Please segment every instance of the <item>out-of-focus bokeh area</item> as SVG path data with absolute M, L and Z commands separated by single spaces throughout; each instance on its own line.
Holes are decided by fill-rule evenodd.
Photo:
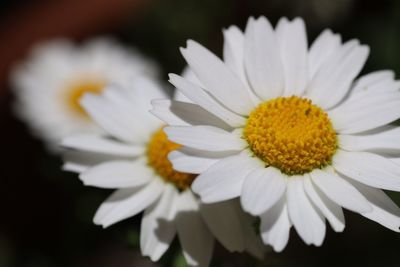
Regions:
M 222 28 L 235 24 L 243 28 L 249 16 L 266 15 L 274 24 L 282 16 L 294 17 L 299 15 L 305 19 L 310 41 L 322 30 L 328 27 L 341 34 L 344 40 L 355 38 L 371 46 L 371 53 L 363 73 L 381 69 L 393 69 L 399 76 L 400 70 L 400 1 L 394 0 L 307 0 L 302 1 L 294 0 L 206 0 L 202 1 L 188 0 L 151 1 L 141 0 L 37 0 L 31 1 L 7 0 L 0 3 L 0 144 L 2 161 L 0 171 L 0 267 L 91 266 L 95 267 L 162 266 L 185 267 L 177 240 L 159 263 L 155 264 L 140 256 L 138 245 L 140 216 L 124 221 L 104 230 L 92 223 L 92 218 L 99 204 L 112 191 L 83 186 L 75 174 L 60 171 L 61 161 L 59 157 L 48 154 L 40 140 L 32 137 L 25 125 L 13 116 L 11 108 L 13 97 L 8 85 L 8 74 L 13 64 L 26 56 L 32 44 L 38 41 L 59 37 L 67 37 L 79 41 L 98 36 L 112 36 L 128 46 L 134 46 L 161 65 L 164 81 L 169 72 L 179 73 L 185 65 L 178 49 L 189 39 L 195 39 L 220 55 L 222 46 Z M 322 247 L 306 246 L 292 230 L 288 247 L 281 253 L 268 252 L 263 263 L 241 254 L 229 254 L 222 247 L 217 247 L 211 266 L 399 266 L 400 235 L 351 212 L 346 212 L 346 228 L 343 234 L 336 234 L 328 227 L 327 237 Z M 391 197 L 400 205 L 400 193 L 390 193 Z

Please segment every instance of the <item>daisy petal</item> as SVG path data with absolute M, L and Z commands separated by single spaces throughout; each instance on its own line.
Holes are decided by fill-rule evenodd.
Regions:
M 343 232 L 345 225 L 345 220 L 343 212 L 341 207 L 326 197 L 318 188 L 314 186 L 310 178 L 311 177 L 304 177 L 304 187 L 306 192 L 308 196 L 312 202 L 321 212 L 329 222 L 335 232 Z
M 390 158 L 388 159 L 395 163 L 399 165 L 400 165 L 400 158 Z
M 154 131 L 160 127 L 160 121 L 148 112 L 151 108 L 151 100 L 155 98 L 162 99 L 167 97 L 161 90 L 159 86 L 154 81 L 147 78 L 139 77 L 141 78 L 134 78 L 132 88 L 125 86 L 115 86 L 117 85 L 108 86 L 101 95 L 108 103 L 114 107 L 114 112 L 120 114 L 124 113 L 130 120 L 129 122 L 137 126 L 140 121 L 140 128 L 144 128 L 146 134 Z M 157 94 L 152 92 L 154 90 L 159 91 L 163 94 Z M 149 89 L 154 86 L 156 88 Z M 157 97 L 156 95 L 161 95 Z
M 244 182 L 240 200 L 242 205 L 243 209 L 253 215 L 259 215 L 263 213 L 273 206 L 282 196 L 285 192 L 286 188 L 286 183 L 287 177 L 281 173 L 278 169 L 271 167 L 268 168 L 256 169 L 247 176 Z
M 279 46 L 275 34 L 271 25 L 265 17 L 261 17 L 256 20 L 250 17 L 245 33 L 245 38 L 244 61 L 246 73 L 252 88 L 258 96 L 264 100 L 277 97 L 282 94 L 284 87 L 284 83 L 283 68 L 280 56 Z
M 154 179 L 151 183 L 143 187 L 120 189 L 116 191 L 108 198 L 103 202 L 97 211 L 94 218 L 94 224 L 101 225 L 105 228 L 115 223 L 133 216 L 139 213 L 156 201 L 162 193 L 165 186 L 165 183 L 159 179 Z
M 63 153 L 63 159 L 64 163 L 62 167 L 63 170 L 68 171 L 79 173 L 83 172 L 99 164 L 112 160 L 131 160 L 130 158 L 114 156 L 112 155 L 108 155 L 93 153 L 82 151 L 69 150 Z
M 152 102 L 153 108 L 150 112 L 157 117 L 165 122 L 169 125 L 179 126 L 198 125 L 206 125 L 215 126 L 224 129 L 230 129 L 232 128 L 222 120 L 212 114 L 198 105 L 191 103 L 169 100 L 153 100 Z
M 362 184 L 355 181 L 350 181 L 367 199 L 369 201 L 373 208 L 372 212 L 362 213 L 361 215 L 382 225 L 387 228 L 400 233 L 400 209 L 382 190 L 370 187 Z
M 361 193 L 356 190 L 352 185 L 345 180 L 335 174 L 324 171 L 318 169 L 314 169 L 310 174 L 313 181 L 320 190 L 330 199 L 339 205 L 345 208 L 355 212 L 360 213 L 371 211 L 371 207 L 368 202 Z
M 293 176 L 288 180 L 287 187 L 287 198 L 288 210 L 290 219 L 299 235 L 303 240 L 307 244 L 313 244 L 317 246 L 320 246 L 324 240 L 326 227 L 324 219 L 313 206 L 309 200 L 305 192 L 303 182 L 303 177 L 299 176 Z
M 176 233 L 175 223 L 171 215 L 175 213 L 175 200 L 178 196 L 178 192 L 171 184 L 167 184 L 159 200 L 150 207 L 146 209 L 142 217 L 140 233 L 140 245 L 141 251 L 144 256 L 149 256 L 152 261 L 158 261 L 160 258 L 169 247 Z
M 310 47 L 308 59 L 309 61 L 309 78 L 312 79 L 321 66 L 326 62 L 333 53 L 339 49 L 341 43 L 341 39 L 340 35 L 333 34 L 331 30 L 327 29 L 322 32 L 315 40 Z
M 170 74 L 169 77 L 171 83 L 183 94 L 195 103 L 224 121 L 229 125 L 233 127 L 238 127 L 243 126 L 246 122 L 244 117 L 240 116 L 224 107 L 217 101 L 200 87 L 192 82 L 174 74 Z
M 400 81 L 392 79 L 385 79 L 387 80 L 382 80 L 371 85 L 367 87 L 365 87 L 361 90 L 358 92 L 363 93 L 364 92 L 372 93 L 376 93 L 378 94 L 384 92 L 398 92 L 400 89 Z M 354 92 L 351 96 L 357 95 L 357 92 Z
M 349 90 L 350 86 L 354 79 L 359 73 L 364 65 L 369 53 L 369 48 L 366 46 L 359 45 L 358 41 L 349 41 L 336 51 L 332 55 L 330 60 L 320 68 L 321 69 L 317 72 L 308 86 L 308 96 L 317 104 L 325 109 L 328 109 L 334 106 L 342 100 Z
M 327 112 L 337 132 L 341 134 L 352 134 L 367 131 L 385 125 L 394 121 L 400 117 L 400 97 L 398 92 L 384 92 L 380 94 L 370 94 L 366 93 L 362 94 L 360 93 L 351 98 L 336 108 Z
M 300 95 L 304 92 L 308 79 L 308 56 L 307 52 L 308 48 L 306 32 L 303 19 L 297 18 L 290 22 L 286 18 L 282 18 L 278 23 L 276 27 L 276 34 L 280 48 L 280 53 L 283 65 L 285 84 L 284 95 L 288 96 L 295 95 Z M 268 51 L 269 49 L 263 49 Z
M 174 169 L 181 172 L 192 173 L 198 174 L 203 172 L 209 168 L 212 165 L 217 162 L 221 159 L 231 155 L 236 154 L 236 153 L 217 152 L 213 152 L 198 150 L 186 147 L 182 147 L 181 149 L 170 152 L 168 158 L 173 165 Z
M 199 212 L 199 204 L 190 190 L 187 190 L 181 194 L 177 202 L 177 209 L 176 222 L 178 235 L 186 262 L 190 266 L 209 266 L 209 262 L 210 262 L 214 245 L 214 240 L 212 235 L 203 221 Z
M 254 217 L 244 212 L 242 208 L 238 199 L 232 201 L 236 209 L 238 214 L 241 221 L 245 245 L 245 251 L 251 255 L 258 259 L 263 260 L 266 248 L 259 234 L 259 232 L 254 230 L 254 224 L 257 223 L 257 218 Z
M 193 191 L 201 196 L 202 201 L 205 203 L 211 203 L 231 199 L 238 197 L 241 193 L 243 182 L 246 176 L 253 170 L 257 168 L 263 168 L 263 164 L 258 160 L 249 156 L 245 152 L 237 155 L 231 156 L 223 159 L 213 165 L 195 179 L 192 185 Z
M 127 100 L 131 103 L 132 107 L 136 107 L 135 111 L 144 116 L 149 120 L 154 120 L 154 117 L 146 112 L 152 108 L 151 104 L 151 100 L 156 99 L 164 99 L 169 98 L 168 96 L 162 88 L 162 86 L 156 82 L 156 80 L 149 77 L 145 75 L 139 75 L 141 76 L 132 77 L 130 83 L 129 81 L 129 86 L 124 86 L 120 87 L 121 96 L 128 99 Z
M 170 126 L 164 128 L 164 132 L 167 134 L 169 139 L 174 142 L 182 145 L 201 150 L 216 151 L 241 151 L 247 146 L 247 142 L 240 138 L 238 136 L 219 128 L 211 126 Z
M 85 185 L 90 186 L 94 186 L 102 188 L 119 188 L 134 187 L 143 185 L 150 182 L 154 174 L 154 171 L 148 167 L 144 158 L 141 158 L 134 161 L 110 161 L 100 164 L 81 173 L 79 177 Z
M 108 133 L 120 140 L 130 143 L 140 143 L 145 141 L 149 133 L 149 129 L 144 130 L 147 127 L 137 127 L 140 123 L 140 122 L 135 113 L 131 114 L 123 111 L 123 106 L 118 105 L 109 101 L 102 96 L 98 96 L 93 94 L 87 93 L 81 99 L 81 104 L 93 120 L 97 123 Z
M 244 249 L 244 239 L 240 217 L 238 212 L 232 201 L 226 201 L 213 204 L 201 204 L 200 209 L 201 213 L 206 224 L 213 235 L 228 251 L 232 252 L 237 251 L 242 252 Z
M 181 49 L 181 52 L 192 70 L 196 75 L 209 93 L 213 95 L 217 99 L 231 110 L 242 115 L 246 115 L 253 109 L 254 105 L 245 87 L 242 82 L 221 60 L 208 50 L 196 42 L 191 40 L 188 40 L 186 49 Z
M 240 77 L 242 81 L 247 83 L 247 79 L 245 75 L 244 66 L 244 35 L 242 31 L 238 27 L 234 26 L 230 26 L 229 28 L 223 31 L 224 38 L 223 57 L 225 63 Z
M 178 116 L 171 110 L 172 102 L 171 100 L 165 99 L 156 99 L 151 101 L 151 103 L 153 107 L 154 108 L 149 111 L 151 113 L 158 118 L 163 121 L 168 125 L 185 126 L 187 126 L 191 124 L 187 122 Z
M 261 102 L 260 98 L 254 93 L 249 84 L 248 80 L 246 76 L 244 64 L 244 35 L 242 31 L 238 27 L 234 26 L 230 26 L 229 28 L 223 31 L 224 38 L 223 55 L 224 62 L 238 75 L 246 88 L 249 95 L 253 102 L 257 105 Z
M 187 64 L 186 66 L 182 72 L 180 77 L 194 84 L 203 88 L 204 87 L 201 83 L 197 77 L 193 72 Z M 191 100 L 184 95 L 182 93 L 182 95 L 178 97 L 184 97 L 184 99 L 182 100 L 176 98 L 172 98 L 175 100 L 192 103 Z M 179 90 L 175 90 L 174 96 L 177 94 L 175 93 L 180 91 Z M 175 74 L 171 74 L 169 75 L 173 75 Z
M 85 135 L 77 135 L 69 137 L 63 139 L 62 146 L 66 148 L 81 150 L 88 152 L 99 153 L 104 154 L 121 156 L 128 157 L 135 157 L 144 154 L 144 147 L 138 146 L 129 145 L 119 142 L 103 137 L 92 135 L 87 134 Z
M 377 188 L 396 191 L 400 191 L 400 166 L 394 162 L 381 156 L 375 154 L 364 152 L 347 152 L 339 149 L 333 159 L 333 168 L 340 173 L 350 178 L 367 185 Z
M 354 82 L 353 88 L 351 92 L 353 94 L 361 92 L 370 91 L 371 88 L 373 88 L 377 87 L 383 83 L 381 82 L 391 81 L 395 81 L 393 80 L 395 76 L 395 75 L 393 71 L 387 70 L 383 70 L 379 71 L 376 71 L 360 77 L 359 79 Z M 385 88 L 381 88 L 381 92 L 385 90 Z
M 367 151 L 381 153 L 392 154 L 400 152 L 400 127 L 395 127 L 395 128 L 375 134 L 369 135 L 338 135 L 341 149 L 352 151 Z
M 286 246 L 288 242 L 289 238 L 290 229 L 292 225 L 289 218 L 288 213 L 286 202 L 284 197 L 265 213 L 260 216 L 261 221 L 260 230 L 260 234 L 264 243 L 272 246 L 275 252 L 281 252 Z

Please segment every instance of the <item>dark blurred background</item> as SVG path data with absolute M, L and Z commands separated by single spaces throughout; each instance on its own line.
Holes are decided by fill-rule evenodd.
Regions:
M 371 54 L 363 72 L 382 69 L 392 69 L 400 74 L 400 0 L 335 0 L 264 0 L 240 0 L 236 1 L 216 0 L 157 0 L 57 0 L 2 0 L 0 4 L 0 144 L 2 162 L 0 172 L 0 267 L 92 266 L 96 267 L 167 266 L 180 267 L 185 265 L 176 240 L 159 264 L 153 264 L 139 255 L 138 242 L 139 216 L 123 222 L 104 230 L 92 224 L 92 217 L 98 206 L 110 191 L 84 187 L 74 174 L 60 172 L 61 161 L 59 157 L 48 154 L 40 140 L 33 138 L 24 124 L 17 120 L 11 112 L 12 95 L 8 87 L 8 74 L 13 63 L 24 58 L 33 43 L 50 38 L 65 36 L 79 41 L 99 35 L 111 35 L 126 45 L 136 47 L 161 64 L 165 81 L 169 72 L 179 73 L 183 69 L 184 62 L 178 51 L 178 47 L 183 46 L 188 38 L 197 40 L 215 52 L 221 55 L 222 41 L 221 29 L 235 23 L 243 29 L 248 16 L 266 15 L 274 24 L 282 16 L 294 17 L 299 15 L 305 19 L 310 40 L 314 39 L 321 30 L 328 27 L 342 34 L 345 40 L 356 38 L 371 46 Z M 289 244 L 283 253 L 268 252 L 264 262 L 259 262 L 246 255 L 229 254 L 218 246 L 211 266 L 399 266 L 400 234 L 391 231 L 358 215 L 346 212 L 346 230 L 341 234 L 334 233 L 329 227 L 326 240 L 321 248 L 306 246 L 293 231 Z M 400 193 L 390 193 L 391 197 L 400 205 Z

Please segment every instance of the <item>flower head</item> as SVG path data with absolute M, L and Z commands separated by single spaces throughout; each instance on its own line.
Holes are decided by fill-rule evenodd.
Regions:
M 27 122 L 37 136 L 46 140 L 49 147 L 54 150 L 63 137 L 76 133 L 82 133 L 99 132 L 100 130 L 90 118 L 80 104 L 80 100 L 85 93 L 100 94 L 108 84 L 119 83 L 126 83 L 136 76 L 141 75 L 156 76 L 157 70 L 153 63 L 135 51 L 129 51 L 113 41 L 105 39 L 97 39 L 84 43 L 78 47 L 66 40 L 55 40 L 36 45 L 32 51 L 30 57 L 14 69 L 11 80 L 16 97 L 15 109 L 18 115 Z
M 93 221 L 104 228 L 145 211 L 141 222 L 140 245 L 143 254 L 150 257 L 153 261 L 157 261 L 169 247 L 176 234 L 179 238 L 185 258 L 190 266 L 208 266 L 212 254 L 215 238 L 230 251 L 241 251 L 246 250 L 258 256 L 263 254 L 262 244 L 252 230 L 251 217 L 243 213 L 237 201 L 227 201 L 215 204 L 202 204 L 189 188 L 197 175 L 173 170 L 167 154 L 181 147 L 168 140 L 163 130 L 164 123 L 149 113 L 151 106 L 150 101 L 154 99 L 163 99 L 167 97 L 155 82 L 149 79 L 138 78 L 128 87 L 109 87 L 101 95 L 87 94 L 81 100 L 85 112 L 103 129 L 106 135 L 93 134 L 68 137 L 63 140 L 63 146 L 70 149 L 66 151 L 64 169 L 80 173 L 79 177 L 86 185 L 107 188 L 117 189 L 98 209 Z M 195 105 L 188 103 L 182 103 L 183 111 Z
M 187 48 L 180 49 L 193 74 L 190 79 L 171 74 L 170 81 L 177 89 L 195 104 L 191 113 L 179 113 L 177 107 L 181 104 L 172 100 L 167 108 L 158 102 L 153 103 L 154 114 L 159 114 L 162 109 L 166 114 L 158 116 L 170 125 L 164 129 L 170 140 L 184 146 L 168 155 L 176 170 L 200 174 L 191 187 L 205 203 L 214 203 L 239 197 L 244 210 L 261 218 L 260 231 L 264 243 L 272 245 L 276 251 L 281 251 L 288 243 L 289 231 L 292 225 L 305 243 L 320 246 L 324 239 L 327 220 L 336 232 L 343 231 L 345 225 L 342 207 L 358 213 L 395 231 L 399 231 L 400 221 L 400 210 L 381 189 L 400 191 L 400 161 L 395 158 L 400 156 L 400 128 L 389 124 L 400 117 L 400 86 L 392 71 L 377 71 L 355 80 L 367 58 L 370 49 L 355 39 L 342 43 L 340 36 L 327 29 L 308 47 L 304 21 L 298 18 L 291 21 L 282 18 L 274 29 L 264 16 L 257 19 L 250 18 L 244 32 L 233 26 L 224 31 L 223 61 L 195 41 L 188 41 Z M 176 124 L 176 117 L 185 119 L 187 125 Z

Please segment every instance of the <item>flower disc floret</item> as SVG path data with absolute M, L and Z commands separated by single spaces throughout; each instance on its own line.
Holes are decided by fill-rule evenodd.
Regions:
M 179 172 L 174 170 L 171 163 L 168 159 L 168 155 L 170 152 L 180 148 L 182 146 L 168 140 L 166 135 L 163 130 L 163 127 L 156 132 L 152 136 L 147 148 L 148 165 L 152 167 L 158 175 L 164 179 L 165 181 L 170 182 L 175 185 L 178 189 L 183 190 L 187 189 L 192 183 L 196 175 L 185 173 Z
M 337 148 L 337 140 L 336 133 L 326 112 L 317 106 L 312 104 L 311 100 L 294 96 L 289 97 L 280 97 L 262 103 L 251 112 L 247 121 L 243 134 L 254 154 L 265 162 L 269 166 L 273 166 L 279 169 L 284 173 L 290 175 L 294 175 L 307 173 L 317 168 L 322 168 L 331 163 L 331 159 Z
M 66 98 L 67 100 L 67 104 L 70 108 L 72 110 L 77 114 L 83 117 L 88 117 L 87 113 L 86 112 L 80 104 L 80 101 L 84 94 L 89 93 L 96 94 L 100 94 L 103 90 L 105 86 L 105 82 L 100 80 L 99 81 L 95 80 L 88 80 L 90 81 L 85 81 L 77 82 L 69 86 L 67 90 L 66 89 L 67 94 Z

